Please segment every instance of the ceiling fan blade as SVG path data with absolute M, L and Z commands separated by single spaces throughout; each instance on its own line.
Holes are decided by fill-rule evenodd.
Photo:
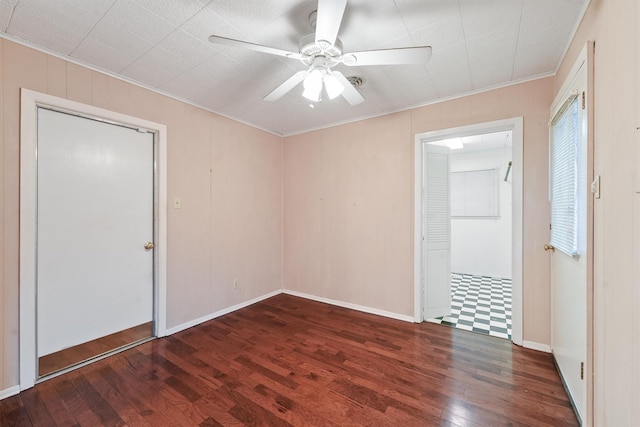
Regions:
M 325 41 L 332 45 L 334 44 L 341 24 L 347 0 L 318 0 L 318 5 L 316 21 L 316 25 L 315 42 Z
M 303 81 L 308 74 L 308 71 L 304 70 L 296 73 L 275 89 L 264 98 L 264 100 L 272 102 L 277 100 L 294 88 L 298 84 Z
M 343 56 L 343 64 L 350 66 L 382 65 L 405 64 L 423 64 L 428 62 L 431 57 L 432 49 L 430 46 L 423 46 L 419 47 L 399 48 L 365 51 L 348 53 Z
M 347 101 L 352 106 L 362 103 L 364 99 L 360 93 L 353 86 L 343 74 L 338 71 L 332 71 L 331 75 L 335 76 L 338 81 L 344 86 L 344 90 L 341 94 Z
M 281 56 L 294 59 L 301 59 L 301 55 L 298 53 L 292 52 L 270 47 L 247 42 L 213 35 L 210 35 L 208 39 L 211 43 L 243 48 L 249 49 L 255 51 Z

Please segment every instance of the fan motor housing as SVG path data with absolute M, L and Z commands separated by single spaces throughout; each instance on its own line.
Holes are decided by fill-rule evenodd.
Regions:
M 313 57 L 320 55 L 330 58 L 336 58 L 341 56 L 343 52 L 342 42 L 338 39 L 336 39 L 335 43 L 331 44 L 325 41 L 320 41 L 316 44 L 315 38 L 315 34 L 308 34 L 301 39 L 299 47 L 300 54 L 311 59 L 309 62 L 312 62 Z M 303 62 L 305 62 L 303 58 Z

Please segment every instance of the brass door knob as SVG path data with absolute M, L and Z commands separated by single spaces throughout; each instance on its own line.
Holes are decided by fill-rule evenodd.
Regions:
M 152 242 L 149 242 L 145 243 L 144 247 L 146 250 L 150 250 L 154 248 L 154 244 Z
M 555 247 L 549 244 L 545 244 L 544 246 L 544 250 L 546 251 L 550 251 L 555 252 Z

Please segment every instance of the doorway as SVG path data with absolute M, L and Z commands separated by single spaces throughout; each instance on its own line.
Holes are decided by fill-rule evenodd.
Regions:
M 469 209 L 473 212 L 474 197 L 479 194 L 476 190 L 488 190 L 491 186 L 477 183 L 502 180 L 506 177 L 512 188 L 512 199 L 509 211 L 512 220 L 510 225 L 509 250 L 510 259 L 506 263 L 508 267 L 501 270 L 493 267 L 483 279 L 483 273 L 476 273 L 471 265 L 457 267 L 455 262 L 451 264 L 454 281 L 436 285 L 449 287 L 454 292 L 472 284 L 479 287 L 484 284 L 488 289 L 502 287 L 502 297 L 508 305 L 508 295 L 504 295 L 504 285 L 511 285 L 511 330 L 495 325 L 499 329 L 499 336 L 510 337 L 514 343 L 522 345 L 522 117 L 420 134 L 415 136 L 415 219 L 414 274 L 415 322 L 421 322 L 433 316 L 426 316 L 425 307 L 433 304 L 433 295 L 446 295 L 449 304 L 453 295 L 450 290 L 441 293 L 435 292 L 428 287 L 435 284 L 430 279 L 423 258 L 426 229 L 423 214 L 426 195 L 423 189 L 423 156 L 426 151 L 426 146 L 433 142 L 456 138 L 465 138 L 476 135 L 487 135 L 497 133 L 503 137 L 510 133 L 511 157 L 511 166 L 503 161 L 500 169 L 475 166 L 475 174 L 460 174 L 452 180 L 466 180 L 481 187 L 474 189 L 473 184 L 469 188 L 470 192 L 466 198 Z M 460 203 L 465 201 L 465 196 L 453 196 L 457 199 L 449 201 L 453 214 L 462 213 Z M 476 208 L 490 212 L 479 212 L 485 216 L 499 216 L 489 210 L 499 207 L 483 202 Z M 475 252 L 482 251 L 486 252 L 487 248 L 475 248 Z M 456 267 L 466 270 L 467 266 L 470 270 L 455 272 Z M 496 144 L 506 145 L 504 140 Z M 500 194 L 495 194 L 498 203 Z M 451 246 L 450 251 L 456 251 L 455 247 Z M 453 226 L 451 236 L 456 232 Z
M 511 172 L 512 158 L 512 130 L 432 141 L 427 144 L 449 147 L 450 172 L 449 176 L 451 213 L 450 218 L 451 240 L 450 262 L 451 268 L 451 310 L 447 315 L 426 319 L 431 322 L 511 340 L 512 298 L 511 284 L 512 280 L 512 176 Z
M 166 209 L 161 209 L 166 203 L 166 128 L 162 125 L 23 89 L 22 96 L 21 148 L 20 313 L 20 388 L 24 390 L 43 380 L 99 359 L 148 338 L 165 335 L 166 253 Z

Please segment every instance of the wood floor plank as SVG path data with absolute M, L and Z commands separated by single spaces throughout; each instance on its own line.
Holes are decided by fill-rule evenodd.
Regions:
M 53 420 L 53 424 L 58 426 L 71 427 L 79 425 L 75 417 L 57 392 L 55 386 L 60 379 L 56 378 L 45 382 L 39 388 L 39 392 Z
M 123 377 L 110 365 L 106 365 L 98 369 L 97 373 L 115 390 L 121 395 L 121 400 L 126 401 L 127 407 L 121 408 L 120 404 L 115 405 L 119 413 L 134 411 L 142 417 L 150 426 L 165 425 L 169 424 L 169 419 L 165 416 L 157 412 L 138 397 L 136 392 L 127 384 Z
M 20 396 L 13 396 L 0 401 L 0 421 L 2 426 L 13 427 L 32 426 L 28 413 Z
M 22 393 L 21 399 L 32 423 L 39 425 L 52 425 L 55 423 L 45 403 L 41 397 L 38 389 L 32 388 Z
M 193 406 L 178 393 L 166 385 L 161 377 L 163 371 L 136 348 L 122 354 L 126 362 L 123 369 L 118 371 L 130 388 L 125 396 L 138 396 L 150 408 L 155 412 L 163 415 L 170 423 L 159 425 L 182 425 L 186 426 L 197 425 L 206 418 L 194 411 Z M 151 343 L 147 343 L 149 347 L 154 345 Z
M 100 420 L 100 425 L 107 426 L 116 426 L 123 425 L 124 422 L 111 406 L 110 402 L 101 396 L 83 374 L 76 378 L 72 383 L 88 406 L 92 411 Z
M 58 380 L 55 387 L 58 396 L 63 401 L 65 406 L 68 410 L 75 418 L 80 425 L 100 425 L 100 421 L 99 417 L 87 404 L 83 399 L 79 392 L 70 381 L 77 377 L 77 371 L 61 377 L 56 378 L 50 381 Z
M 286 295 L 280 295 L 173 335 L 149 342 L 37 385 L 33 389 L 0 401 L 0 426 L 25 426 L 127 425 L 136 426 L 371 426 L 485 426 L 492 425 L 553 426 L 574 426 L 578 423 L 555 368 L 551 355 L 514 346 L 510 341 L 429 323 L 415 324 L 380 317 Z
M 111 407 L 120 417 L 125 424 L 131 427 L 150 427 L 151 425 L 144 417 L 142 413 L 137 408 L 136 403 L 124 398 L 121 393 L 105 380 L 99 371 L 92 370 L 85 373 L 85 376 L 97 393 L 106 401 L 108 401 Z

